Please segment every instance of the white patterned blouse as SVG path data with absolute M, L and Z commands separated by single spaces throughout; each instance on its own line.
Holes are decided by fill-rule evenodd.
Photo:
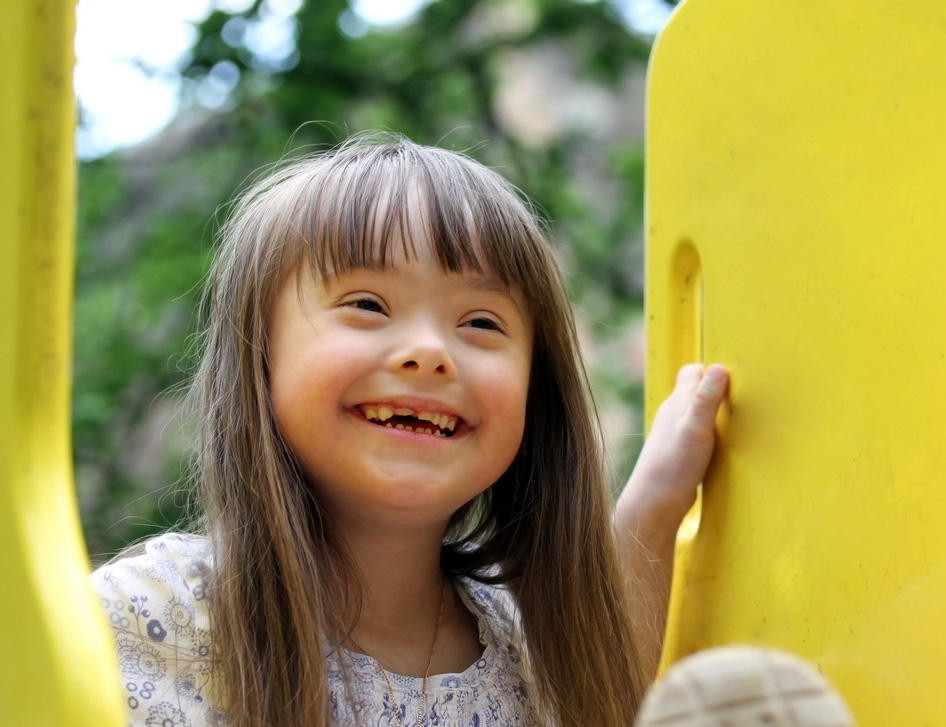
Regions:
M 211 668 L 213 643 L 209 611 L 210 543 L 205 537 L 170 533 L 148 541 L 142 553 L 120 559 L 95 571 L 91 577 L 114 634 L 129 727 L 226 727 L 226 707 L 218 700 Z M 463 601 L 478 621 L 480 642 L 485 646 L 481 658 L 462 673 L 430 676 L 423 725 L 442 727 L 526 727 L 538 723 L 524 684 L 512 604 L 505 591 L 462 579 L 456 585 Z M 363 725 L 367 727 L 396 727 L 395 708 L 403 725 L 417 725 L 422 679 L 387 673 L 395 699 L 393 705 L 389 689 L 372 657 L 343 650 L 326 654 L 334 725 Z M 338 658 L 345 658 L 351 692 L 345 691 Z

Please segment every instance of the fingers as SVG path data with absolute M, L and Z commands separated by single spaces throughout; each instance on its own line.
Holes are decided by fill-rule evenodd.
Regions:
M 729 377 L 728 370 L 720 364 L 712 364 L 702 372 L 702 376 L 696 389 L 696 397 L 709 403 L 717 406 L 721 401 L 726 391 L 728 384 Z
M 690 363 L 681 367 L 678 372 L 675 385 L 676 389 L 688 392 L 692 392 L 701 379 L 704 369 L 703 365 L 699 363 Z
M 726 393 L 729 380 L 728 370 L 720 364 L 712 364 L 705 368 L 700 364 L 688 364 L 679 370 L 676 388 L 678 392 L 686 395 L 690 399 L 691 412 L 697 419 L 712 421 Z
M 721 400 L 728 386 L 729 374 L 725 366 L 715 363 L 705 368 L 701 363 L 692 363 L 682 366 L 677 375 L 675 390 L 692 395 L 711 403 L 715 401 L 717 405 Z

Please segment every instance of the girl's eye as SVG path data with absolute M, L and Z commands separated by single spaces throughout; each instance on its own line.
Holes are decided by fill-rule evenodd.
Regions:
M 498 332 L 502 332 L 502 329 L 496 321 L 488 318 L 476 318 L 466 322 L 462 325 L 483 330 L 494 330 Z
M 348 307 L 375 313 L 384 313 L 383 309 L 380 303 L 375 300 L 367 298 L 350 301 L 344 304 Z

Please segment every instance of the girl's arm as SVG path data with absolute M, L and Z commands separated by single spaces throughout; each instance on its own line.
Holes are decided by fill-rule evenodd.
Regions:
M 645 672 L 651 677 L 655 676 L 659 662 L 669 602 L 675 540 L 678 527 L 695 500 L 697 487 L 706 472 L 715 444 L 714 421 L 728 385 L 728 371 L 717 363 L 705 368 L 700 364 L 690 364 L 680 369 L 673 392 L 659 408 L 634 470 L 617 503 L 614 514 L 614 526 L 632 611 L 634 634 L 641 652 Z

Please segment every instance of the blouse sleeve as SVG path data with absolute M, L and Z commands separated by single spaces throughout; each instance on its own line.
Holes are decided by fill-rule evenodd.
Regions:
M 173 534 L 159 537 L 147 542 L 142 553 L 115 561 L 96 570 L 90 577 L 110 624 L 115 641 L 119 672 L 126 705 L 126 721 L 129 726 L 224 727 L 225 719 L 213 677 L 209 603 L 210 546 L 205 538 Z

